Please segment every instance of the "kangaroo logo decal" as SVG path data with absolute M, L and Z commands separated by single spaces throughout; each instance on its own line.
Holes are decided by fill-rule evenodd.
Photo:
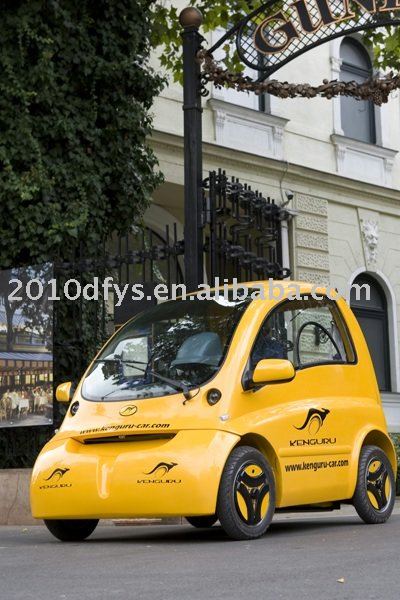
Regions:
M 164 462 L 160 462 L 149 472 L 143 473 L 147 475 L 151 475 L 154 474 L 156 478 L 157 477 L 162 477 L 167 474 L 170 470 L 176 466 L 177 466 L 177 463 L 173 462 L 169 463 Z
M 326 417 L 330 412 L 329 410 L 324 408 L 320 409 L 311 408 L 308 412 L 306 419 L 302 426 L 298 427 L 294 426 L 297 430 L 303 430 L 308 426 L 308 431 L 311 435 L 315 435 L 321 428 L 323 424 Z
M 119 413 L 122 416 L 130 416 L 134 415 L 137 411 L 138 410 L 136 406 L 134 405 L 127 405 L 120 410 Z
M 50 475 L 48 478 L 45 478 L 45 481 L 49 481 L 53 479 L 55 481 L 59 481 L 65 474 L 67 472 L 71 469 L 68 468 L 56 468 Z

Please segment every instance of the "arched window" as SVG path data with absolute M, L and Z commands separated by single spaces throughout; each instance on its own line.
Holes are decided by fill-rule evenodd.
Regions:
M 354 139 L 372 144 L 376 143 L 376 131 L 374 109 L 373 101 L 367 100 L 358 101 L 350 97 L 341 96 L 341 118 L 342 128 L 345 136 Z M 341 66 L 341 81 L 355 81 L 360 84 L 372 76 L 373 72 L 371 61 L 368 53 L 362 44 L 351 38 L 345 38 L 341 44 L 340 50 Z
M 380 391 L 391 391 L 390 363 L 390 357 L 388 323 L 387 302 L 385 294 L 379 283 L 372 277 L 366 274 L 361 274 L 354 280 L 351 292 L 351 307 L 362 329 L 368 345 L 374 365 Z M 370 290 L 370 299 L 368 300 L 365 292 L 365 288 L 360 290 L 358 297 L 355 285 L 362 286 L 368 285 Z

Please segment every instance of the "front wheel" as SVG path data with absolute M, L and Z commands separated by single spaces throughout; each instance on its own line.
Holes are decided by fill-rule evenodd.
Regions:
M 359 516 L 368 524 L 378 524 L 386 522 L 392 513 L 395 501 L 395 480 L 391 464 L 387 456 L 379 447 L 373 446 L 366 446 L 361 449 L 359 463 L 357 484 L 353 500 L 354 506 Z
M 263 535 L 271 523 L 275 508 L 275 480 L 272 468 L 262 453 L 250 446 L 242 446 L 234 449 L 228 459 L 221 478 L 217 502 L 217 515 L 224 530 L 231 538 L 239 540 L 255 539 Z
M 62 541 L 82 541 L 91 535 L 95 529 L 99 521 L 94 519 L 86 520 L 46 520 L 44 522 L 47 528 L 53 536 Z
M 199 516 L 185 517 L 186 519 L 193 527 L 198 528 L 209 528 L 213 526 L 216 522 L 217 520 L 217 516 L 215 515 L 208 515 L 204 516 Z

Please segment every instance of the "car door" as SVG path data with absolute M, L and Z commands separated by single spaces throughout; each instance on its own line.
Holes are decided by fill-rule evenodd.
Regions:
M 260 359 L 283 358 L 291 360 L 297 372 L 292 381 L 264 386 L 253 394 L 265 415 L 260 428 L 262 433 L 272 445 L 277 453 L 283 482 L 280 501 L 281 505 L 315 503 L 344 498 L 348 490 L 351 452 L 360 424 L 351 418 L 351 407 L 361 403 L 356 392 L 355 379 L 357 375 L 356 356 L 346 323 L 336 303 L 325 297 L 318 299 L 304 297 L 300 299 L 287 300 L 280 304 L 268 315 L 260 329 L 251 353 L 250 364 L 254 367 Z

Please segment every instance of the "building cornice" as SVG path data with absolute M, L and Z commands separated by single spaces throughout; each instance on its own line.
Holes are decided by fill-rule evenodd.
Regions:
M 361 177 L 373 184 L 382 185 L 391 189 L 392 181 L 392 173 L 396 156 L 398 151 L 375 144 L 367 143 L 346 137 L 342 135 L 332 134 L 331 139 L 335 148 L 338 175 L 354 178 L 358 181 Z
M 274 159 L 280 160 L 284 159 L 283 138 L 288 119 L 280 117 L 218 99 L 210 99 L 207 104 L 212 109 L 215 131 L 215 140 L 217 145 L 235 150 L 239 146 L 243 152 Z
M 350 146 L 356 149 L 361 152 L 368 154 L 375 154 L 381 158 L 385 158 L 393 160 L 398 152 L 398 150 L 383 147 L 376 144 L 371 144 L 349 138 L 345 136 L 336 134 L 332 134 L 331 138 L 334 144 L 345 146 Z
M 210 108 L 214 111 L 220 110 L 226 113 L 241 117 L 243 120 L 247 120 L 259 126 L 260 124 L 277 126 L 283 128 L 284 128 L 289 121 L 289 119 L 274 115 L 269 113 L 265 113 L 246 107 L 235 104 L 220 99 L 210 98 L 207 103 Z
M 379 201 L 379 211 L 400 215 L 400 190 L 363 181 L 356 180 L 345 176 L 275 159 L 264 157 L 229 148 L 225 148 L 210 142 L 203 142 L 203 157 L 205 168 L 224 168 L 228 170 L 246 170 L 262 184 L 262 180 L 276 178 L 277 187 L 284 174 L 286 186 L 294 182 L 304 185 L 309 189 L 310 184 L 324 187 L 325 197 L 338 203 L 348 204 L 350 195 L 360 206 L 371 207 L 371 201 Z M 182 165 L 182 182 L 183 180 L 183 137 L 172 133 L 154 130 L 149 141 L 156 152 L 169 153 L 179 157 Z

